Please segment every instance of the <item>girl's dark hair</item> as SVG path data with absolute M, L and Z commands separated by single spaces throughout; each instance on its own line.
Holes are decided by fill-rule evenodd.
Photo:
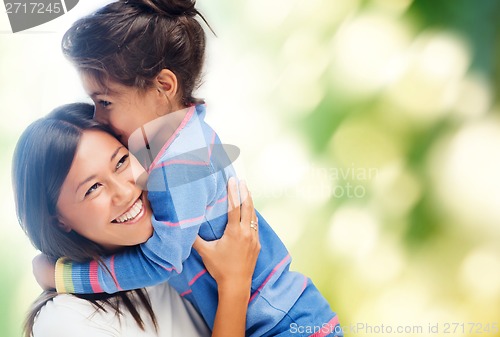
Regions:
M 56 208 L 62 185 L 70 169 L 83 132 L 87 130 L 98 130 L 109 132 L 108 128 L 93 120 L 94 106 L 83 102 L 61 106 L 52 111 L 49 115 L 34 122 L 24 131 L 17 143 L 13 159 L 12 175 L 17 217 L 22 228 L 36 248 L 49 257 L 55 259 L 65 256 L 72 260 L 80 262 L 93 260 L 102 261 L 100 256 L 105 254 L 105 250 L 99 245 L 72 231 L 68 233 L 60 228 Z M 103 304 L 107 303 L 120 314 L 119 304 L 123 303 L 142 329 L 144 324 L 130 297 L 131 292 L 123 292 L 111 295 L 107 294 L 77 295 L 94 303 L 98 310 L 105 310 Z M 25 323 L 25 336 L 31 336 L 35 317 L 43 306 L 58 294 L 52 291 L 43 293 L 33 305 Z M 134 290 L 150 314 L 155 327 L 156 320 L 146 293 L 141 290 Z
M 124 85 L 145 89 L 151 87 L 153 78 L 163 69 L 169 69 L 177 76 L 182 103 L 188 105 L 204 101 L 193 97 L 193 91 L 200 85 L 202 68 L 204 62 L 206 41 L 205 32 L 196 18 L 197 15 L 210 27 L 200 12 L 196 9 L 194 0 L 129 0 L 114 2 L 75 22 L 62 39 L 62 51 L 75 65 L 80 71 L 91 76 L 104 86 L 109 79 Z

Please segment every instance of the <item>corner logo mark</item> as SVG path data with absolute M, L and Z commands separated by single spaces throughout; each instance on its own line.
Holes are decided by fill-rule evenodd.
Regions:
M 63 15 L 72 9 L 78 4 L 79 0 L 4 0 L 5 7 L 13 33 L 19 32 L 31 28 L 35 27 L 48 22 Z

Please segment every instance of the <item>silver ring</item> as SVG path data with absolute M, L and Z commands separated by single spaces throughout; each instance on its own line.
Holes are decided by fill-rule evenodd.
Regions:
M 258 223 L 252 220 L 250 223 L 250 228 L 255 229 L 253 230 L 257 231 L 258 225 Z

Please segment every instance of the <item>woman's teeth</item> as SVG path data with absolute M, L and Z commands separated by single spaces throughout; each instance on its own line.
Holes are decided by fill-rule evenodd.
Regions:
M 114 221 L 118 223 L 122 223 L 133 219 L 140 213 L 143 207 L 143 203 L 141 199 L 138 199 L 134 205 L 125 213 L 123 214 L 119 217 L 114 220 Z

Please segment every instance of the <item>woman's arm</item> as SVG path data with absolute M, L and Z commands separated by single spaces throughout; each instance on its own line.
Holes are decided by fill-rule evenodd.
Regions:
M 204 241 L 201 237 L 197 238 L 193 247 L 198 251 L 208 271 L 216 281 L 218 286 L 218 305 L 212 333 L 212 337 L 232 336 L 245 336 L 246 315 L 250 296 L 251 281 L 255 266 L 260 250 L 259 236 L 256 223 L 257 220 L 252 199 L 244 182 L 240 182 L 239 187 L 241 202 L 241 209 L 238 194 L 238 188 L 234 179 L 230 179 L 228 183 L 228 224 L 221 239 L 213 241 Z

